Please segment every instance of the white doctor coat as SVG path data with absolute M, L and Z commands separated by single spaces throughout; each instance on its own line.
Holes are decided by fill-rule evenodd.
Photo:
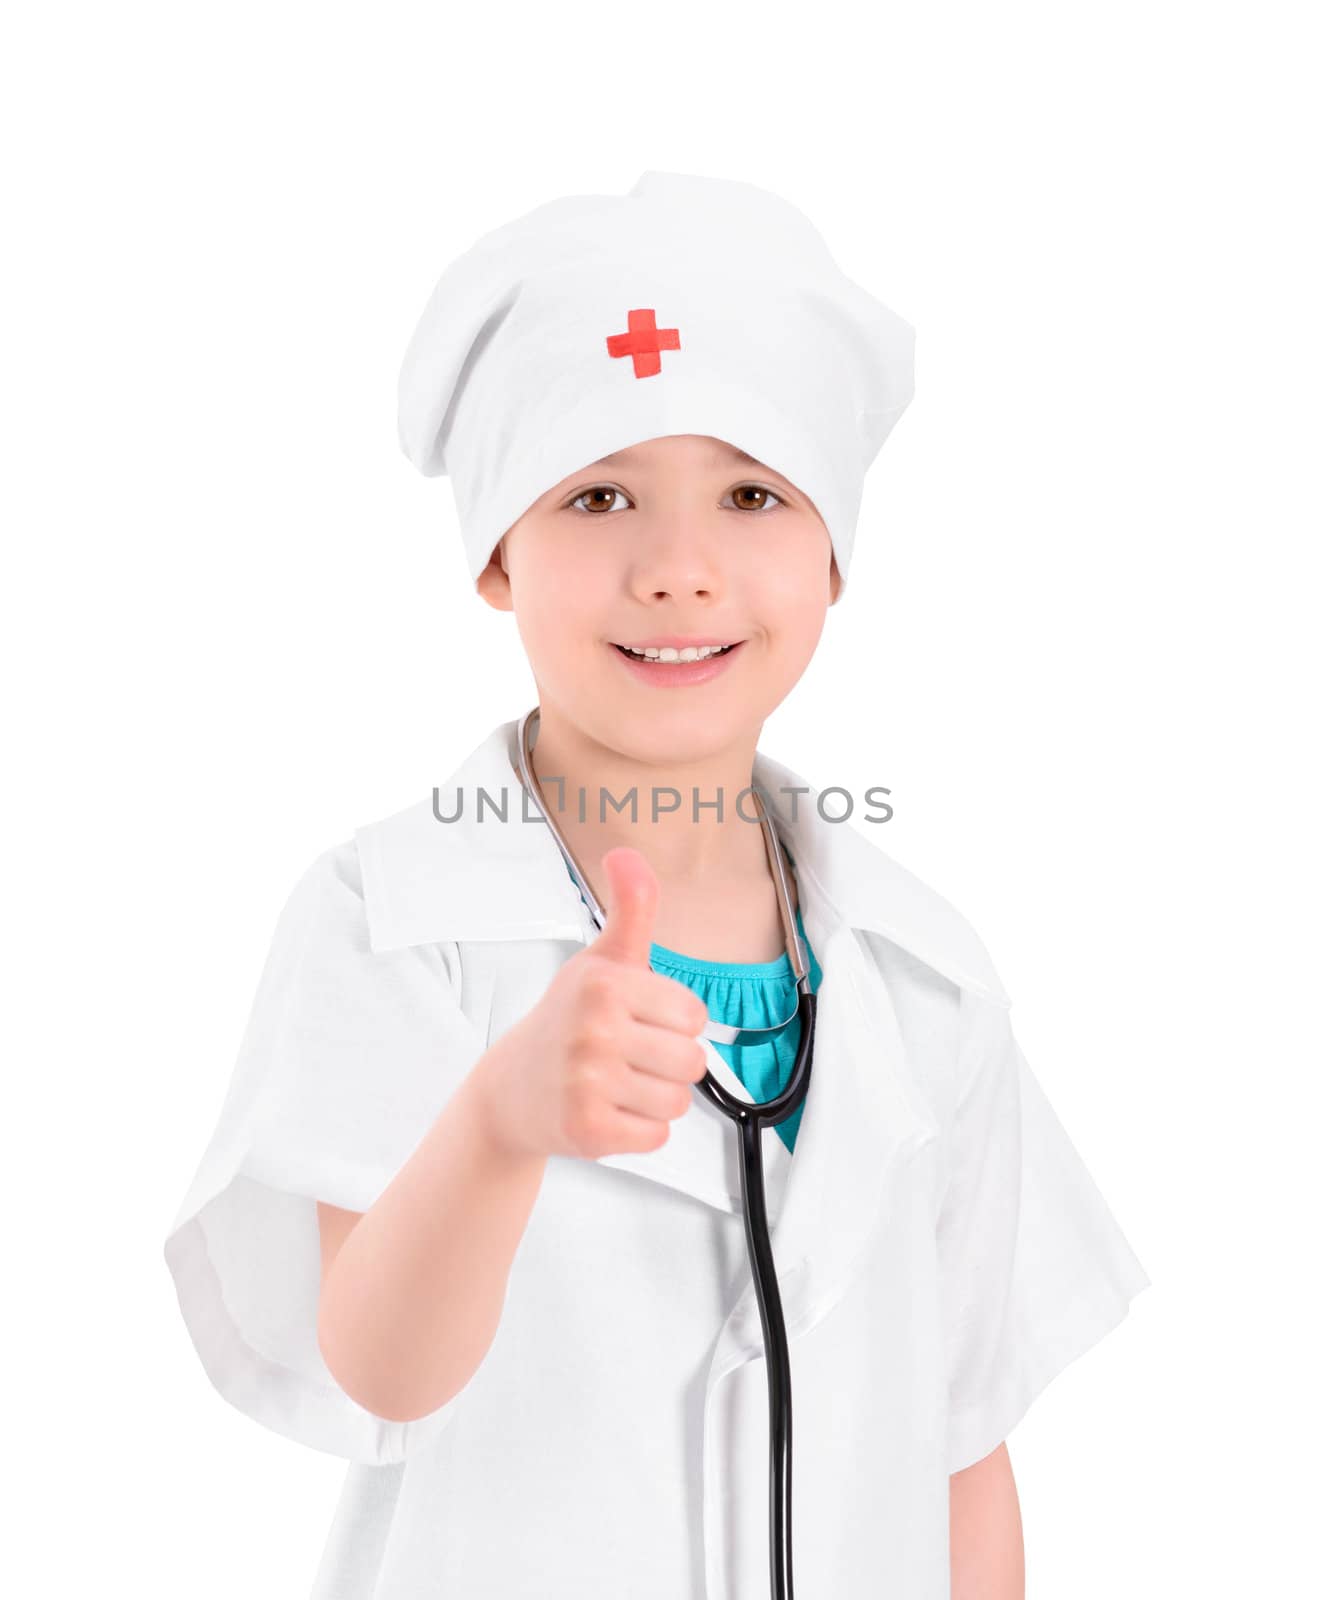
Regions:
M 408 1424 L 376 1418 L 341 1391 L 317 1351 L 318 1200 L 364 1212 L 385 1189 L 486 1045 L 536 1003 L 555 970 L 596 933 L 543 820 L 527 820 L 511 761 L 517 724 L 507 722 L 470 755 L 439 793 L 319 857 L 295 889 L 279 924 L 221 1119 L 164 1245 L 184 1318 L 208 1375 L 225 1398 L 271 1429 L 351 1462 L 312 1594 L 318 1600 L 763 1600 L 769 1591 L 768 1405 L 761 1327 L 746 1253 L 733 1128 L 700 1094 L 656 1152 L 553 1159 L 513 1264 L 501 1324 L 481 1368 L 444 1408 Z M 795 1148 L 764 1138 L 768 1210 L 792 1358 L 795 1579 L 804 1600 L 948 1600 L 948 1476 L 991 1452 L 1060 1370 L 1115 1326 L 1149 1280 L 1013 1040 L 1008 999 L 977 937 L 959 915 L 850 825 L 822 819 L 811 789 L 781 833 L 795 861 L 804 924 L 821 966 L 814 1070 Z M 755 776 L 773 793 L 804 780 L 761 754 Z M 508 795 L 507 823 L 474 816 L 478 789 Z M 741 1091 L 718 1052 L 707 1046 L 711 1073 Z

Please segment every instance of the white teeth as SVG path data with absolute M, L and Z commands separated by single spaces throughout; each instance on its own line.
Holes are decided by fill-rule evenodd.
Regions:
M 726 651 L 733 647 L 729 644 L 715 646 L 685 647 L 680 650 L 674 647 L 647 647 L 643 649 L 635 649 L 625 646 L 620 646 L 624 652 L 635 658 L 668 662 L 701 660 Z

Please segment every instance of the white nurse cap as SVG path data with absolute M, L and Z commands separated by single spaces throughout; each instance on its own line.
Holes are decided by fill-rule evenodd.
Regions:
M 443 272 L 411 340 L 399 379 L 399 435 L 404 452 L 424 475 L 449 475 L 471 574 L 478 578 L 500 538 L 540 496 L 574 471 L 629 445 L 673 434 L 711 435 L 728 442 L 789 479 L 812 500 L 830 533 L 840 575 L 846 580 L 866 471 L 912 396 L 914 330 L 840 271 L 816 227 L 790 202 L 749 182 L 647 170 L 626 195 L 573 195 L 544 204 L 483 236 Z

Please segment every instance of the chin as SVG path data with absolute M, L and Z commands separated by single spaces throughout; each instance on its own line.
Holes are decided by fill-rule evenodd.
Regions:
M 608 740 L 615 748 L 634 759 L 657 764 L 667 762 L 677 765 L 697 763 L 745 737 L 747 727 L 757 727 L 762 719 L 749 709 L 739 715 L 731 715 L 726 708 L 675 706 L 670 709 L 658 708 L 643 715 L 620 715 L 614 707 L 608 720 L 614 736 Z

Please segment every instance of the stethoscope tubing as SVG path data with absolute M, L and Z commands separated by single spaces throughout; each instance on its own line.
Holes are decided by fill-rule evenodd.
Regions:
M 804 1101 L 812 1072 L 817 997 L 811 989 L 809 971 L 789 904 L 782 848 L 767 810 L 760 815 L 798 990 L 799 1033 L 792 1073 L 783 1091 L 770 1101 L 748 1103 L 728 1091 L 708 1070 L 695 1087 L 736 1127 L 745 1235 L 765 1346 L 770 1432 L 770 1567 L 772 1600 L 794 1600 L 792 1541 L 792 1408 L 789 1343 L 773 1256 L 765 1196 L 762 1143 L 763 1132 L 792 1116 Z M 530 757 L 529 733 L 539 707 L 522 717 L 518 732 L 518 763 L 522 778 L 576 878 L 593 921 L 602 930 L 606 918 L 562 834 L 545 805 Z
M 761 1142 L 763 1130 L 790 1116 L 804 1099 L 812 1068 L 816 995 L 807 992 L 800 995 L 800 1033 L 792 1075 L 786 1090 L 775 1100 L 754 1109 L 727 1097 L 736 1108 L 731 1117 L 737 1125 L 743 1211 L 749 1257 L 765 1346 L 770 1438 L 770 1571 L 772 1600 L 794 1600 L 792 1537 L 792 1403 L 789 1346 L 767 1219 Z M 721 1111 L 723 1088 L 707 1075 L 698 1085 Z

